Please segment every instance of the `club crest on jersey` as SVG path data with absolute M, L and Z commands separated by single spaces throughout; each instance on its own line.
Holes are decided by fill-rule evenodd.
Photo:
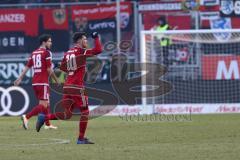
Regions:
M 56 9 L 54 10 L 53 11 L 53 18 L 55 23 L 60 25 L 64 23 L 66 20 L 66 13 L 64 9 Z

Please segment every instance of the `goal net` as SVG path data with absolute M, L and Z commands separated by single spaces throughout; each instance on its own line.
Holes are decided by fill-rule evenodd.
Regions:
M 165 68 L 166 73 L 158 69 L 146 65 L 145 71 L 155 73 L 142 79 L 142 86 L 148 86 L 154 85 L 155 92 L 150 96 L 143 95 L 142 101 L 143 105 L 153 106 L 153 112 L 159 112 L 162 110 L 174 110 L 178 112 L 176 107 L 181 106 L 186 107 L 198 105 L 198 109 L 202 109 L 201 112 L 231 112 L 235 110 L 240 111 L 240 85 L 239 80 L 240 76 L 239 72 L 240 60 L 240 30 L 231 29 L 233 30 L 175 30 L 162 32 L 156 31 L 141 31 L 140 43 L 141 51 L 140 57 L 141 63 L 153 64 Z M 167 83 L 158 83 L 161 85 L 157 85 L 153 82 L 157 79 Z M 170 84 L 170 90 L 168 84 Z

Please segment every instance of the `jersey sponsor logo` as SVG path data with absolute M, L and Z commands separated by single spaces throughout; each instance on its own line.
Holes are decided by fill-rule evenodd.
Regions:
M 67 53 L 73 53 L 78 51 L 76 50 L 71 50 L 67 51 Z
M 40 54 L 44 52 L 45 51 L 34 51 L 33 54 Z
M 0 101 L 0 109 L 1 107 L 0 116 L 1 116 L 6 114 L 12 116 L 18 116 L 24 113 L 25 113 L 28 108 L 30 101 L 29 96 L 25 90 L 19 87 L 13 86 L 6 89 L 7 88 L 4 88 L 0 87 L 0 94 L 1 92 Z M 21 106 L 21 109 L 17 111 L 12 111 L 13 105 L 12 105 L 14 100 L 12 95 L 9 93 L 14 92 L 12 91 L 19 92 L 22 96 L 23 94 L 24 100 L 24 104 L 25 105 Z
M 40 69 L 34 69 L 34 73 L 39 73 L 43 71 Z

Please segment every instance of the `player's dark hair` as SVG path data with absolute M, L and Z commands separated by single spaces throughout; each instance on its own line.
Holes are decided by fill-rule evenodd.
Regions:
M 84 37 L 82 36 L 86 36 L 86 33 L 84 32 L 76 32 L 74 33 L 72 38 L 74 43 L 77 43 L 78 40 L 82 38 Z
M 47 42 L 51 37 L 51 35 L 47 34 L 43 34 L 39 36 L 39 40 L 40 46 L 43 42 Z

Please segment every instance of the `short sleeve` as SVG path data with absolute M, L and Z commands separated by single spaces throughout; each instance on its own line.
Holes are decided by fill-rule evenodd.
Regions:
M 46 59 L 45 57 L 46 61 L 46 64 L 48 68 L 52 66 L 52 53 L 50 51 L 46 51 Z
M 31 55 L 28 59 L 26 66 L 30 68 L 33 66 L 33 61 Z

